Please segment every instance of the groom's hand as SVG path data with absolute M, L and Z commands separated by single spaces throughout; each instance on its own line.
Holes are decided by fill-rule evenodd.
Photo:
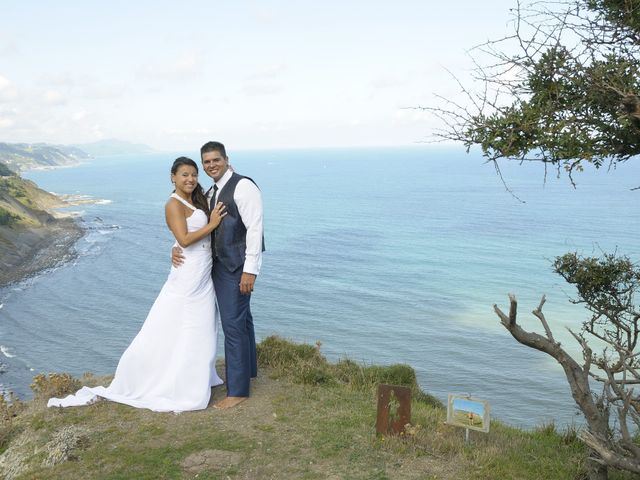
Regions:
M 243 272 L 240 281 L 240 293 L 244 295 L 248 295 L 253 291 L 256 275 L 249 273 Z
M 180 247 L 176 246 L 172 248 L 172 253 L 171 257 L 172 265 L 177 268 L 183 264 L 184 262 L 184 255 L 182 254 L 182 250 Z

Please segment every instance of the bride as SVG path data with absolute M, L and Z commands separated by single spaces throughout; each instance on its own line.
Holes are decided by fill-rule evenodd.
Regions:
M 171 179 L 175 186 L 175 191 L 166 203 L 165 210 L 167 224 L 184 253 L 184 264 L 179 268 L 172 267 L 167 280 L 154 303 L 140 331 L 120 358 L 113 381 L 108 387 L 82 388 L 74 395 L 49 399 L 48 406 L 70 407 L 92 403 L 100 397 L 137 407 L 158 411 L 182 411 L 204 409 L 209 403 L 211 387 L 223 383 L 215 369 L 217 330 L 215 296 L 211 276 L 212 261 L 210 243 L 210 235 L 226 214 L 222 203 L 218 203 L 210 214 L 205 195 L 198 181 L 198 167 L 194 161 L 184 156 L 174 160 L 171 170 Z

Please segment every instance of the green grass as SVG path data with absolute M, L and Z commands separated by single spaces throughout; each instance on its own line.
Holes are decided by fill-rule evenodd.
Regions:
M 247 478 L 342 479 L 463 479 L 473 480 L 514 479 L 576 479 L 581 473 L 586 451 L 574 431 L 558 432 L 552 424 L 530 431 L 513 428 L 496 421 L 492 422 L 490 433 L 471 432 L 471 443 L 465 444 L 463 430 L 445 424 L 446 411 L 439 402 L 419 390 L 413 370 L 406 365 L 364 366 L 345 360 L 332 364 L 322 356 L 318 346 L 298 345 L 271 336 L 259 345 L 261 373 L 252 386 L 252 398 L 235 409 L 220 411 L 212 408 L 178 415 L 145 411 L 106 401 L 84 407 L 64 409 L 46 409 L 43 397 L 30 402 L 3 428 L 8 437 L 5 455 L 24 455 L 25 468 L 19 478 L 76 479 L 179 479 L 192 478 L 205 479 Z M 400 437 L 377 436 L 374 429 L 376 414 L 376 388 L 379 381 L 410 386 L 414 391 L 412 406 L 412 427 Z M 41 466 L 46 454 L 46 445 L 55 433 L 71 425 L 85 433 L 86 441 L 76 453 L 78 458 L 52 467 Z M 209 451 L 211 458 L 198 472 L 188 471 L 183 463 L 190 455 Z M 612 471 L 611 480 L 630 480 L 632 476 Z M 39 378 L 38 389 L 49 391 L 46 379 Z M 83 382 L 104 383 L 104 379 L 86 377 Z M 225 394 L 219 387 L 213 391 L 217 400 Z M 70 383 L 55 376 L 61 389 Z
M 258 361 L 261 366 L 270 368 L 272 378 L 286 378 L 300 384 L 335 386 L 340 385 L 360 389 L 369 390 L 377 388 L 377 384 L 386 384 L 406 386 L 411 387 L 414 398 L 438 407 L 442 407 L 442 403 L 434 397 L 423 392 L 418 385 L 415 372 L 408 364 L 395 364 L 388 366 L 366 365 L 357 363 L 348 359 L 341 360 L 334 364 L 328 362 L 320 352 L 321 345 L 294 344 L 280 337 L 271 336 L 264 339 L 258 346 Z
M 21 217 L 11 212 L 0 206 L 0 226 L 8 225 L 12 225 L 16 223 L 20 218 Z

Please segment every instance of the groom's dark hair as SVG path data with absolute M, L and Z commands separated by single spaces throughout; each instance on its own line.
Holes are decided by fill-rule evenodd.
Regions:
M 213 141 L 209 141 L 202 146 L 200 150 L 201 156 L 205 153 L 216 151 L 220 153 L 223 157 L 227 158 L 226 150 L 223 144 L 219 142 Z

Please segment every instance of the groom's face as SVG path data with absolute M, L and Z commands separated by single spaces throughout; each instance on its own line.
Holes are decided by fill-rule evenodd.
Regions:
M 205 171 L 215 182 L 219 181 L 224 174 L 225 174 L 229 167 L 228 158 L 224 156 L 218 151 L 211 151 L 202 154 L 202 164 Z

